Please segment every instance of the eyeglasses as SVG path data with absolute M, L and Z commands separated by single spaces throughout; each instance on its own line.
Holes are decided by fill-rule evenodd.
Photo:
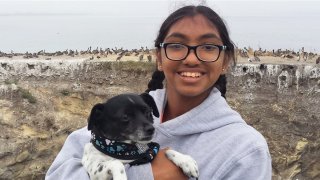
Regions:
M 218 60 L 221 52 L 222 51 L 227 49 L 227 46 L 222 45 L 206 44 L 194 46 L 189 46 L 184 44 L 176 43 L 160 43 L 160 47 L 164 47 L 166 57 L 170 60 L 176 61 L 180 61 L 186 59 L 186 58 L 189 54 L 191 49 L 194 50 L 196 56 L 200 61 L 207 62 L 214 62 Z

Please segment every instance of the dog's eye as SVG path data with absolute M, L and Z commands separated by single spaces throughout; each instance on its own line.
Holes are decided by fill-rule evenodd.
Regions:
M 129 122 L 129 116 L 127 114 L 123 114 L 122 118 L 122 122 Z
M 152 111 L 150 110 L 146 110 L 145 113 L 146 116 L 148 117 L 152 117 Z

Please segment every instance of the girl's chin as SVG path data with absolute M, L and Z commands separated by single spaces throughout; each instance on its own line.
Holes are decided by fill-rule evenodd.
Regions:
M 209 95 L 210 91 L 209 89 L 203 88 L 196 88 L 193 86 L 194 87 L 189 87 L 179 88 L 180 93 L 179 94 L 183 95 L 181 96 L 190 97 L 196 97 L 203 96 L 207 97 Z

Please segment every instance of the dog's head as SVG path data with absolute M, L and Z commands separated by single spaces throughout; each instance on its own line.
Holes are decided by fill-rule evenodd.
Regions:
M 122 141 L 129 140 L 135 142 L 146 142 L 151 140 L 154 132 L 153 122 L 153 118 L 152 114 L 157 117 L 159 117 L 159 113 L 154 100 L 149 94 L 145 93 L 140 95 L 134 94 L 123 94 L 113 97 L 106 102 L 97 104 L 92 108 L 90 115 L 88 119 L 88 130 L 90 130 L 101 137 L 112 140 Z

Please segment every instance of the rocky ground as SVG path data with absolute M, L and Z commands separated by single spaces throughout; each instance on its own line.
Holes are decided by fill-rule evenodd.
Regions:
M 132 62 L 129 56 L 117 63 L 114 59 L 89 60 L 88 57 L 64 59 L 60 57 L 59 59 L 43 60 L 0 59 L 0 161 L 0 179 L 43 179 L 45 173 L 63 144 L 67 135 L 73 131 L 86 125 L 86 119 L 92 107 L 95 103 L 103 101 L 117 94 L 125 92 L 141 92 L 146 89 L 146 85 L 155 67 L 155 63 L 145 60 Z M 227 97 L 230 105 L 238 111 L 248 123 L 258 129 L 267 138 L 273 161 L 273 179 L 320 179 L 320 136 L 319 132 L 320 126 L 320 67 L 311 60 L 304 62 L 299 62 L 295 60 L 270 58 L 261 58 L 261 62 L 248 63 L 246 59 L 240 58 L 239 63 L 228 75 L 229 80 Z

